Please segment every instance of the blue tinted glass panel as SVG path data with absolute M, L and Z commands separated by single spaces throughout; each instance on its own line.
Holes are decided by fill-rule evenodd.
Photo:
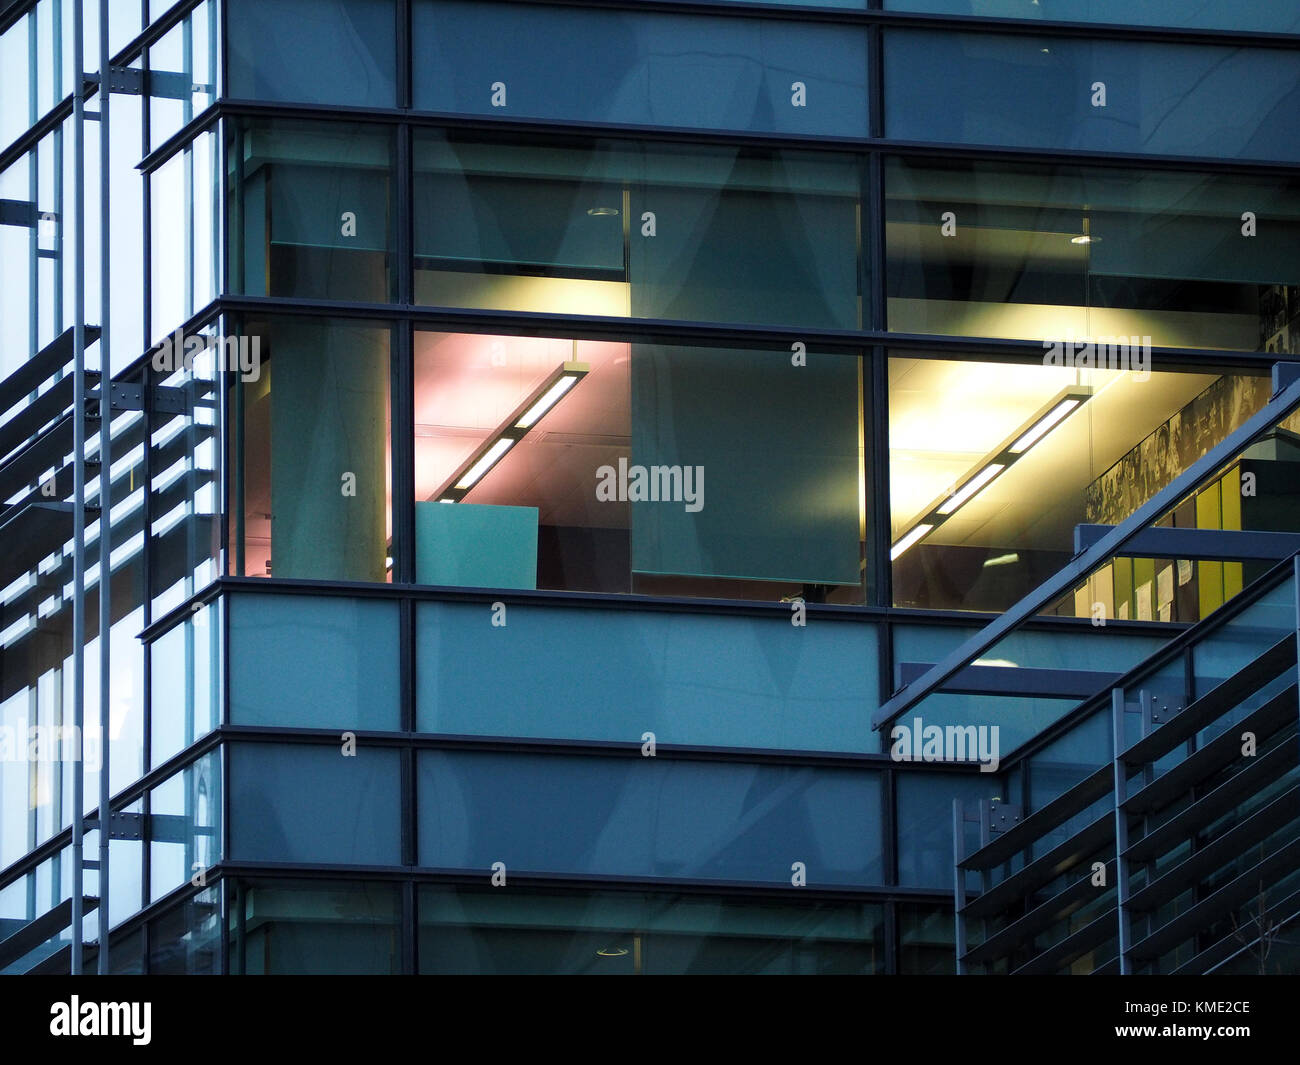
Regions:
M 342 745 L 296 746 L 273 744 L 235 744 L 230 748 L 231 824 L 231 854 L 240 859 L 367 864 L 395 864 L 400 861 L 399 756 L 397 751 L 358 747 L 354 756 L 343 756 Z
M 419 864 L 489 871 L 495 862 L 504 862 L 507 871 L 734 880 L 790 885 L 793 863 L 803 862 L 808 885 L 875 884 L 882 880 L 880 775 L 870 772 L 653 759 L 427 751 L 419 755 Z
M 973 813 L 979 800 L 996 797 L 1006 799 L 1005 789 L 997 773 L 962 774 L 947 772 L 901 772 L 897 774 L 899 883 L 906 886 L 948 888 L 952 886 L 954 870 L 953 825 L 953 799 L 959 799 Z M 962 854 L 968 853 L 967 841 L 963 840 Z
M 380 975 L 401 972 L 401 903 L 397 887 L 380 882 L 296 881 L 261 881 L 235 884 L 229 938 L 230 973 L 240 975 Z
M 785 615 L 766 618 L 508 606 L 507 625 L 493 628 L 489 604 L 421 603 L 417 608 L 417 727 L 425 732 L 641 742 L 644 731 L 654 731 L 658 743 L 851 751 L 875 749 L 869 719 L 878 698 L 874 626 L 813 620 L 808 628 L 792 626 Z
M 198 874 L 212 868 L 221 858 L 221 768 L 219 751 L 211 751 L 149 792 L 150 899 L 156 900 Z
M 207 604 L 152 643 L 150 658 L 151 684 L 151 765 L 157 766 L 204 736 L 219 724 L 220 690 L 220 646 L 221 632 L 219 606 Z
M 1236 0 L 1232 3 L 1192 2 L 1185 0 L 1143 0 L 1139 4 L 1128 0 L 884 0 L 883 7 L 892 11 L 1056 21 L 1129 24 L 1184 28 L 1202 28 L 1265 32 L 1295 32 L 1300 29 L 1300 11 L 1291 0 Z
M 230 723 L 287 727 L 392 730 L 399 729 L 398 662 L 398 610 L 397 603 L 316 596 L 235 595 L 230 604 L 231 677 L 230 682 Z
M 235 98 L 382 107 L 396 106 L 396 18 L 393 0 L 255 0 L 227 0 L 228 95 Z
M 498 143 L 421 130 L 414 142 L 415 297 L 417 304 L 549 313 L 818 326 L 849 329 L 860 327 L 865 301 L 860 169 L 856 158 L 838 154 L 699 145 L 625 148 L 602 142 L 560 147 Z M 248 196 L 251 211 L 257 189 L 250 184 Z M 259 291 L 251 277 L 247 292 Z
M 600 891 L 570 892 L 516 888 L 508 892 L 480 886 L 422 887 L 419 906 L 419 961 L 421 973 L 589 975 L 646 974 L 866 974 L 884 972 L 882 905 L 798 900 L 724 898 L 712 895 Z
M 414 9 L 415 62 L 414 77 L 415 104 L 418 109 L 500 117 L 861 137 L 867 135 L 867 29 L 769 20 L 499 3 L 421 2 Z
M 1277 50 L 901 30 L 885 33 L 885 132 L 892 138 L 969 144 L 1294 161 L 1300 157 L 1300 52 Z

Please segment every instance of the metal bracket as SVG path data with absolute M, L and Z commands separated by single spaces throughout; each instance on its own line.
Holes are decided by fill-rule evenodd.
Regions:
M 119 840 L 144 840 L 144 814 L 138 813 L 115 812 L 110 814 L 109 823 L 109 838 Z M 85 824 L 87 832 L 99 829 L 99 819 L 88 819 Z
M 115 382 L 110 385 L 110 403 L 113 411 L 143 411 L 143 388 L 139 384 Z
M 188 413 L 191 408 L 184 388 L 156 386 L 151 390 L 151 407 L 155 412 L 180 415 Z
M 142 69 L 126 66 L 109 66 L 109 92 L 114 93 L 136 95 L 144 95 L 145 73 Z
M 35 228 L 39 225 L 40 215 L 37 204 L 33 202 L 5 199 L 0 199 L 0 225 L 5 225 L 29 228 Z
M 147 74 L 144 70 L 135 67 L 109 66 L 109 92 L 140 96 L 147 94 L 153 98 L 187 99 L 197 91 L 202 91 L 207 87 L 193 84 L 193 79 L 182 73 L 150 70 Z
M 1168 722 L 1185 708 L 1185 700 L 1181 693 L 1175 693 L 1171 688 L 1145 687 L 1138 689 L 1139 706 L 1142 723 L 1142 736 L 1148 736 L 1157 727 Z
M 1275 396 L 1291 384 L 1300 379 L 1300 362 L 1280 361 L 1274 363 L 1272 369 L 1272 391 Z
M 986 846 L 994 837 L 1010 830 L 1023 820 L 1023 807 L 1017 804 L 1010 804 L 995 798 L 980 801 L 979 810 L 981 847 Z

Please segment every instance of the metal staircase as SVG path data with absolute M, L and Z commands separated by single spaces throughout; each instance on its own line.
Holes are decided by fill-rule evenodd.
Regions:
M 1018 974 L 1085 973 L 1208 973 L 1244 963 L 1247 971 L 1295 972 L 1300 952 L 1287 937 L 1300 909 L 1300 706 L 1297 700 L 1297 633 L 1300 562 L 1299 554 L 1263 577 L 1225 608 L 1189 631 L 1083 706 L 1070 724 L 1007 768 L 1038 807 L 1026 816 L 1014 805 L 994 802 L 974 811 L 957 807 L 956 897 L 959 971 Z M 1061 752 L 1091 748 L 1109 732 L 1107 758 L 1094 768 L 1063 761 Z M 969 823 L 981 825 L 980 842 L 967 854 L 959 844 Z M 1161 699 L 1181 671 L 1186 698 Z

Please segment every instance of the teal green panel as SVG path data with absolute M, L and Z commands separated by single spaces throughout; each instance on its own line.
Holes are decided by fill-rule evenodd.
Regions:
M 398 608 L 396 602 L 321 596 L 237 594 L 230 599 L 230 720 L 231 724 L 318 728 L 397 730 L 400 726 L 399 695 Z
M 538 530 L 539 513 L 537 508 L 459 503 L 447 504 L 435 502 L 416 502 L 416 554 L 417 582 L 423 584 L 502 588 L 536 588 Z
M 634 345 L 631 363 L 632 453 L 629 466 L 695 468 L 695 498 L 673 501 L 638 502 L 632 492 L 632 569 L 638 573 L 851 585 L 860 583 L 858 360 L 854 357 L 807 354 L 805 366 L 794 365 L 791 358 L 740 350 Z
M 492 626 L 489 603 L 418 603 L 417 608 L 416 667 L 417 728 L 425 732 L 551 739 L 640 742 L 648 730 L 663 744 L 864 752 L 880 748 L 869 718 L 879 703 L 877 628 L 871 623 L 809 619 L 807 627 L 793 626 L 785 610 L 763 617 L 510 604 L 502 627 Z

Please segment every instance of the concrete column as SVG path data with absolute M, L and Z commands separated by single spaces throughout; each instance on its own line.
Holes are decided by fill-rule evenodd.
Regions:
M 389 340 L 387 332 L 377 328 L 307 322 L 278 323 L 272 333 L 269 364 L 271 408 L 271 556 L 273 577 L 383 582 L 386 574 L 387 489 L 385 484 L 388 427 Z

